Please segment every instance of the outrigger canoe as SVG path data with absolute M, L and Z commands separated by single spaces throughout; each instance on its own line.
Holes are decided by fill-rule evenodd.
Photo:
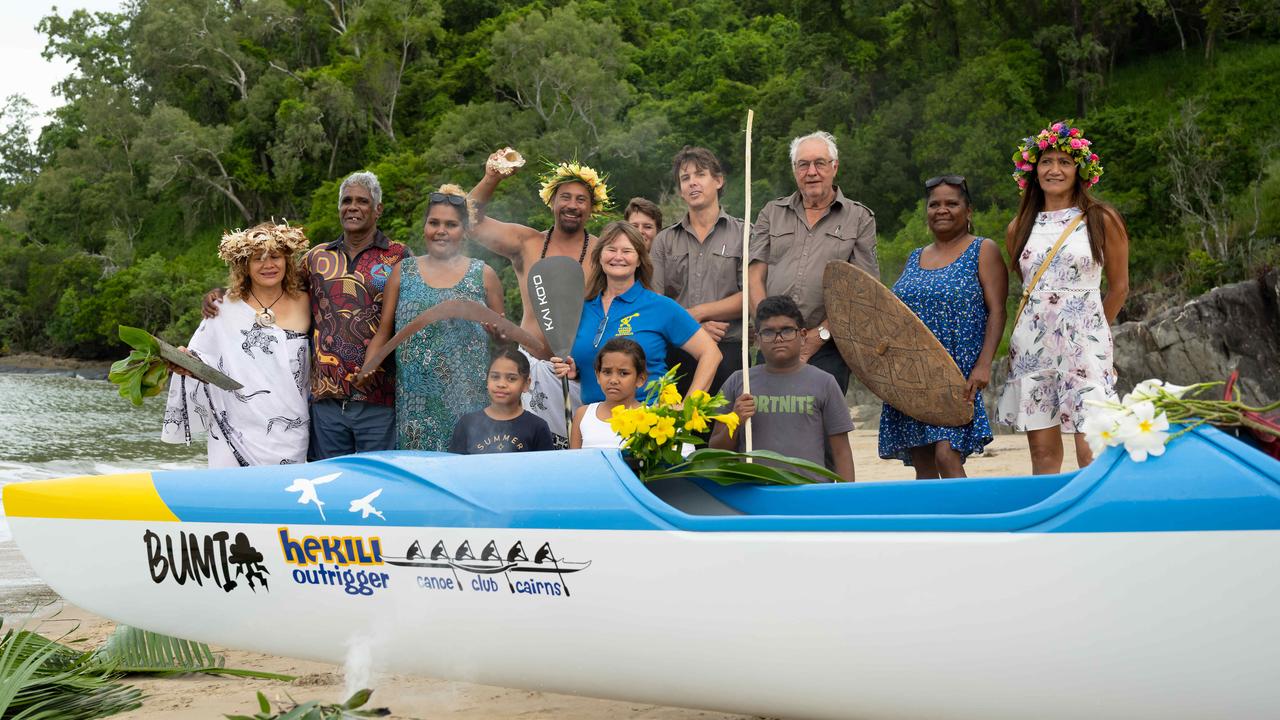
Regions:
M 361 647 L 379 669 L 506 686 L 790 718 L 1091 718 L 1280 718 L 1280 463 L 1216 430 L 1201 427 L 1174 441 L 1163 456 L 1138 465 L 1114 448 L 1082 471 L 1062 475 L 795 487 L 720 486 L 696 481 L 653 487 L 639 481 L 616 452 L 578 451 L 478 456 L 401 452 L 364 454 L 304 465 L 82 477 L 7 485 L 2 496 L 16 541 L 36 572 L 66 600 L 121 623 L 219 645 L 334 662 Z

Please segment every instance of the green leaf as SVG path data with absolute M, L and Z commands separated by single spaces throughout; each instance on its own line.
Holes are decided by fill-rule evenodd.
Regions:
M 197 673 L 289 681 L 294 677 L 286 675 L 225 667 L 225 658 L 212 652 L 207 645 L 121 625 L 102 647 L 93 654 L 91 662 L 118 673 L 140 673 L 162 675 Z
M 159 345 L 151 334 L 141 329 L 124 325 L 119 325 L 118 332 L 120 339 L 130 346 L 138 350 L 143 351 L 149 354 L 154 354 L 159 352 Z
M 368 702 L 372 693 L 371 689 L 365 688 L 357 691 L 349 698 L 343 706 L 346 709 L 356 709 L 361 707 Z

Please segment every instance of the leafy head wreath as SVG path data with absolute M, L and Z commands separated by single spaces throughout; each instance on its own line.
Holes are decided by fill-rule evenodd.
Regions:
M 1060 121 L 1034 135 L 1026 138 L 1011 157 L 1016 169 L 1012 176 L 1022 192 L 1026 190 L 1030 178 L 1041 155 L 1048 150 L 1059 150 L 1072 157 L 1078 167 L 1079 175 L 1088 188 L 1099 182 L 1103 169 L 1099 156 L 1092 149 L 1092 142 L 1085 138 L 1081 130 L 1070 125 L 1071 121 Z
M 229 265 L 253 257 L 274 251 L 286 255 L 303 251 L 309 246 L 309 242 L 301 228 L 291 227 L 286 224 L 278 225 L 273 222 L 266 222 L 245 230 L 238 230 L 223 235 L 218 252 L 219 257 Z
M 592 212 L 598 213 L 608 208 L 610 203 L 606 178 L 590 167 L 574 161 L 556 164 L 550 163 L 548 172 L 543 175 L 540 196 L 542 200 L 548 207 L 552 207 L 552 200 L 558 187 L 568 182 L 581 182 L 589 188 L 592 194 Z

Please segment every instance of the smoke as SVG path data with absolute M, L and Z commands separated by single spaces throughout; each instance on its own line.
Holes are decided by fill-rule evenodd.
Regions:
M 359 690 L 372 687 L 373 675 L 373 659 L 375 642 L 372 634 L 355 635 L 349 642 L 343 668 L 345 683 L 345 692 L 344 697 L 349 697 Z

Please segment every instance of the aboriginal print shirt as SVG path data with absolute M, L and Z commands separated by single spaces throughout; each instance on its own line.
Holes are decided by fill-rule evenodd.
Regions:
M 303 259 L 308 278 L 313 320 L 312 400 L 355 400 L 390 406 L 394 404 L 394 377 L 389 363 L 385 373 L 376 375 L 364 392 L 351 382 L 355 372 L 363 365 L 366 348 L 375 334 L 381 317 L 383 292 L 389 277 L 396 264 L 412 254 L 404 245 L 389 240 L 381 231 L 377 231 L 373 242 L 352 259 L 343 249 L 344 238 L 313 247 Z

